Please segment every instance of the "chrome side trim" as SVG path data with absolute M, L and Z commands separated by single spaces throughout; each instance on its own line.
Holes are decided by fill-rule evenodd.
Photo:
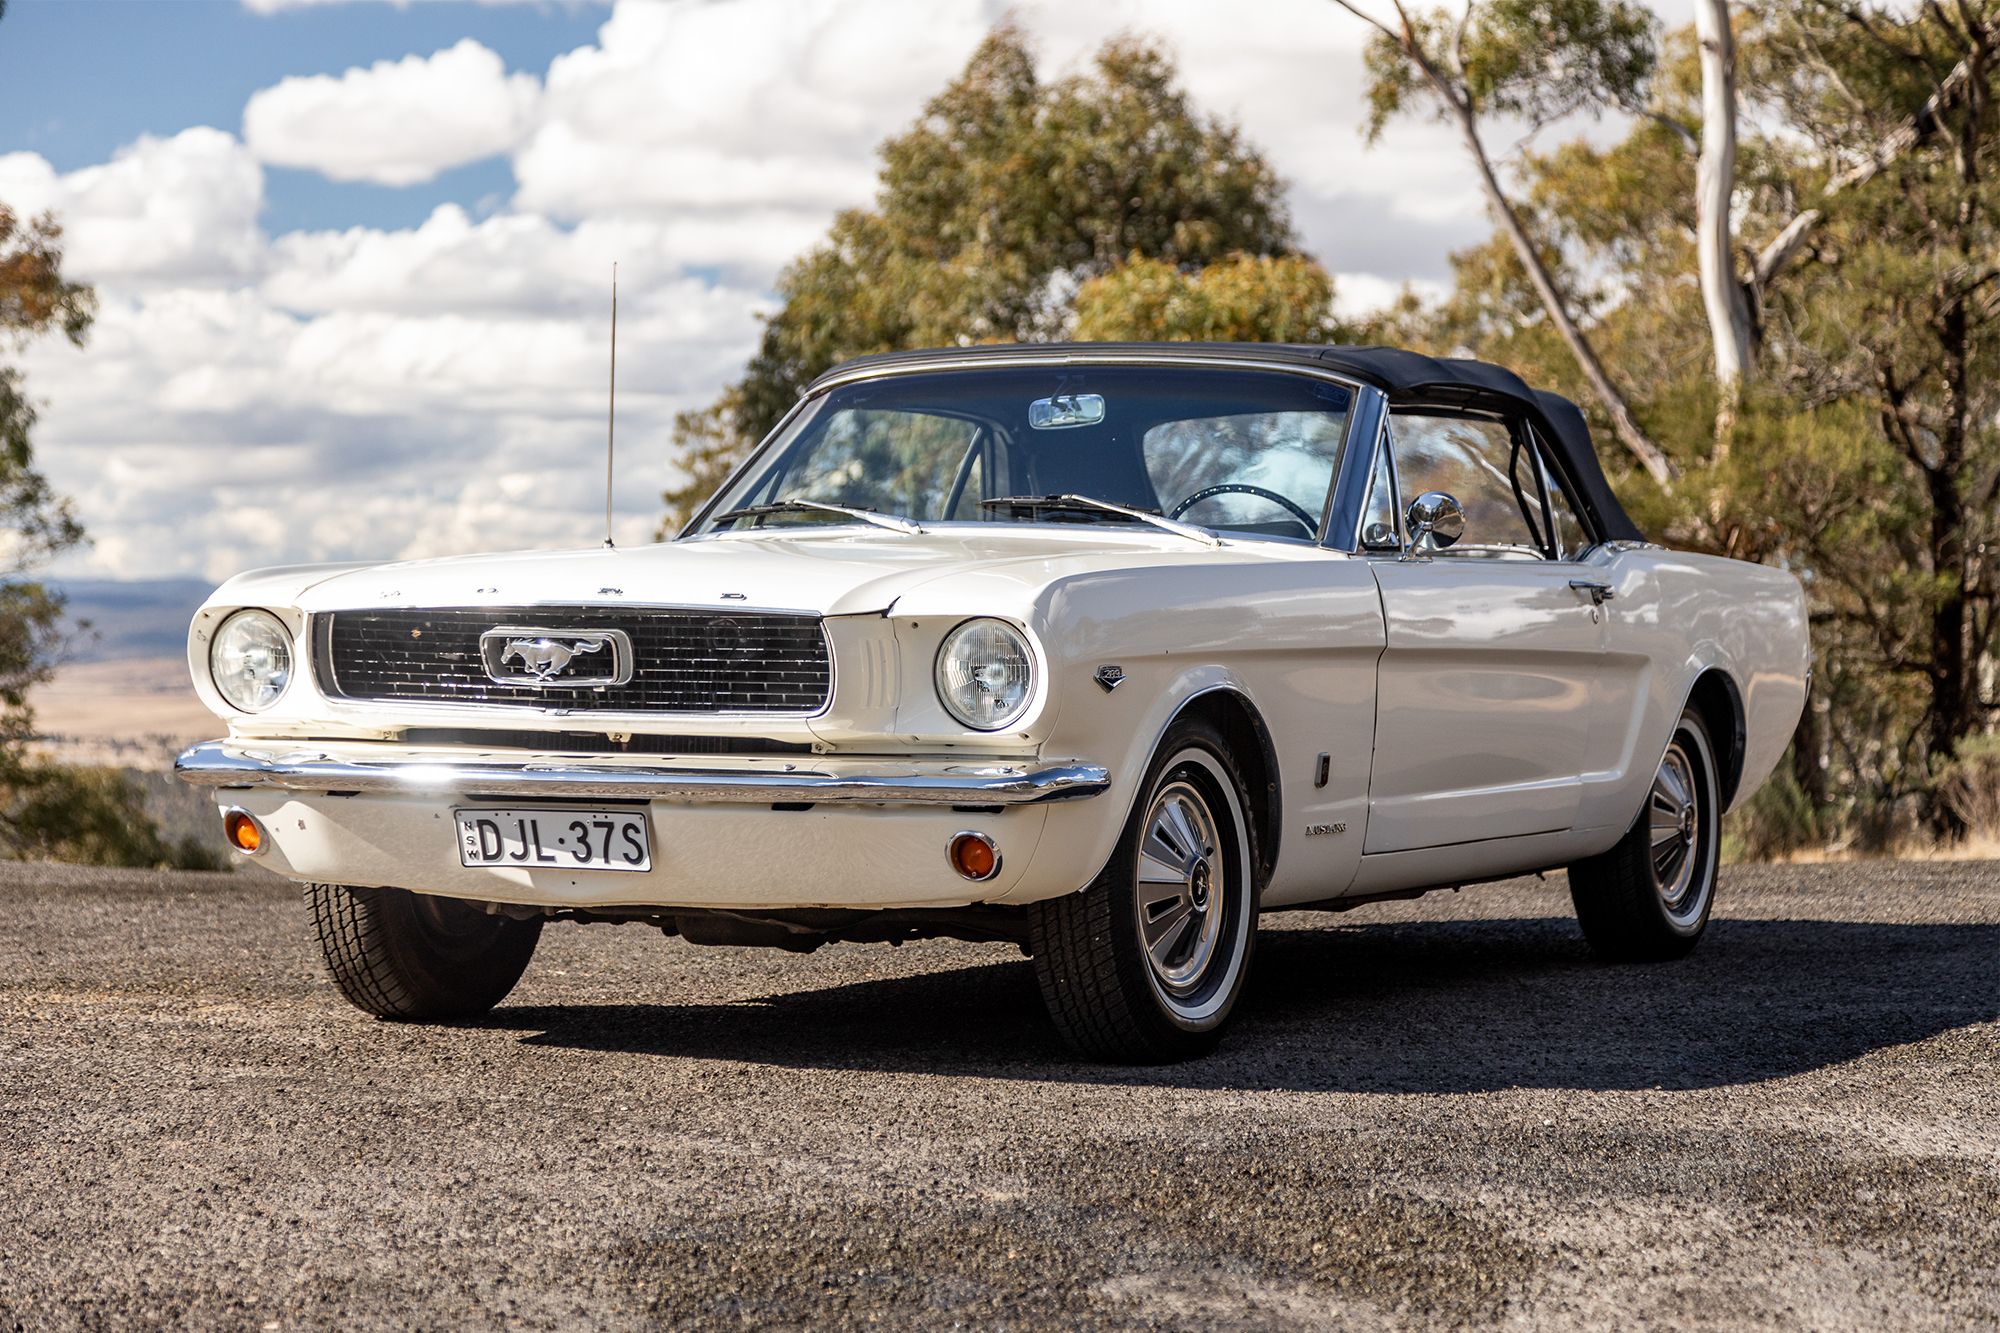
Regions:
M 214 740 L 190 748 L 176 759 L 176 776 L 193 785 L 229 789 L 262 787 L 315 792 L 663 799 L 708 804 L 822 803 L 934 805 L 1017 805 L 1094 797 L 1110 785 L 1109 769 L 1090 764 L 819 759 L 809 768 L 776 762 L 763 769 L 593 763 L 559 759 L 497 760 L 484 753 L 474 760 L 399 748 L 378 758 Z

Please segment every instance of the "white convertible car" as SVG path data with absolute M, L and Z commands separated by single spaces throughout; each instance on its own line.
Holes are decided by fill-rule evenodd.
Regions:
M 1721 815 L 1762 783 L 1784 750 L 1806 696 L 1809 650 L 1801 585 L 1782 570 L 1671 551 L 1644 541 L 1609 491 L 1576 406 L 1493 366 L 1387 348 L 1088 343 L 868 356 L 827 373 L 678 538 L 662 545 L 263 570 L 231 579 L 195 617 L 188 652 L 196 687 L 230 732 L 181 756 L 181 777 L 213 788 L 233 845 L 305 885 L 330 973 L 355 1005 L 384 1017 L 429 1020 L 484 1012 L 517 983 L 545 921 L 644 922 L 693 942 L 809 950 L 827 941 L 1010 940 L 1031 955 L 1055 1026 L 1090 1056 L 1138 1063 L 1182 1059 L 1212 1046 L 1243 989 L 1262 912 L 1333 909 L 1566 865 L 1582 930 L 1607 959 L 1673 959 L 1695 946 L 1712 910 Z

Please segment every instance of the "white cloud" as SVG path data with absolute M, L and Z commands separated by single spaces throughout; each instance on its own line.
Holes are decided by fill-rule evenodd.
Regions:
M 426 58 L 413 55 L 334 75 L 292 76 L 251 96 L 243 115 L 244 140 L 257 159 L 272 165 L 316 170 L 334 180 L 405 186 L 432 180 L 440 171 L 506 153 L 522 141 L 535 122 L 540 94 L 539 80 L 527 73 L 506 74 L 501 57 L 469 37 Z
M 1353 319 L 1384 309 L 1401 297 L 1406 285 L 1424 300 L 1437 300 L 1449 294 L 1449 288 L 1446 284 L 1425 280 L 1394 282 L 1375 273 L 1335 273 L 1335 313 L 1343 319 Z
M 145 136 L 117 152 L 112 162 L 59 176 L 35 153 L 13 153 L 0 158 L 0 195 L 25 213 L 54 209 L 65 226 L 68 267 L 97 281 L 208 283 L 254 279 L 262 265 L 265 240 L 256 223 L 263 190 L 262 170 L 231 134 L 199 126 L 166 139 Z
M 726 3 L 622 4 L 602 28 L 599 43 L 557 58 L 548 70 L 545 121 L 515 156 L 518 208 L 568 218 L 618 213 L 657 217 L 705 210 L 763 209 L 811 215 L 820 225 L 835 208 L 865 203 L 874 192 L 875 145 L 910 119 L 966 58 L 997 15 L 980 0 L 730 0 Z

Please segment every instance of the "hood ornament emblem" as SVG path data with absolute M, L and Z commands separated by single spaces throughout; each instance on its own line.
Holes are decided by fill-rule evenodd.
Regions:
M 630 637 L 621 630 L 568 631 L 536 627 L 501 626 L 485 631 L 480 642 L 482 663 L 489 678 L 500 684 L 566 689 L 587 688 L 602 689 L 627 683 L 633 675 L 633 655 Z

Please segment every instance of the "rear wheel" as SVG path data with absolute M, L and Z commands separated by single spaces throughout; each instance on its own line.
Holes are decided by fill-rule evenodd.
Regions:
M 1612 850 L 1569 867 L 1569 878 L 1578 920 L 1594 952 L 1610 961 L 1662 961 L 1686 956 L 1703 935 L 1712 909 L 1719 857 L 1720 805 L 1713 749 L 1702 717 L 1692 708 L 1683 713 L 1633 827 Z
M 510 992 L 531 960 L 542 928 L 540 919 L 521 921 L 487 913 L 480 905 L 461 899 L 411 893 L 402 889 L 310 884 L 306 891 L 317 939 L 331 977 L 346 998 L 358 1008 L 382 1018 L 412 1020 L 466 1018 L 486 1013 Z
M 1035 904 L 1029 910 L 1036 971 L 1052 1019 L 1068 1041 L 1089 1056 L 1120 1063 L 1169 1063 L 1212 1050 L 1241 992 L 1254 944 L 1256 913 L 1253 840 L 1243 782 L 1221 736 L 1199 720 L 1184 720 L 1168 730 L 1113 856 L 1094 882 L 1080 893 Z

